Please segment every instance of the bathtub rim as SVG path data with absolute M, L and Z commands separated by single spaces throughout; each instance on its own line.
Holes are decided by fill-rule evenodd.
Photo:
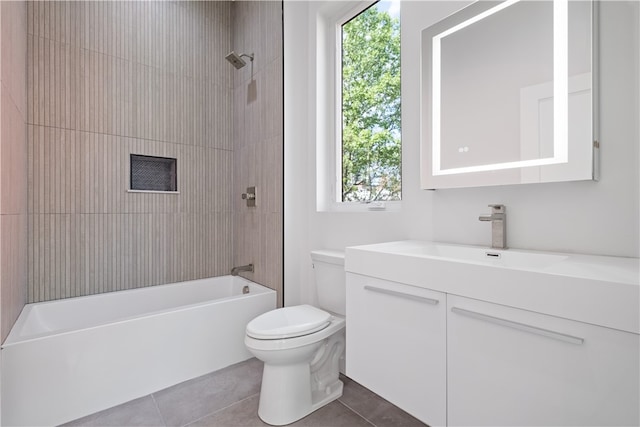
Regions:
M 5 341 L 0 346 L 0 350 L 6 348 L 25 343 L 71 334 L 82 331 L 87 331 L 111 325 L 125 323 L 133 320 L 165 315 L 169 313 L 178 312 L 212 305 L 236 299 L 256 297 L 264 293 L 277 292 L 273 289 L 240 276 L 225 275 L 170 283 L 116 291 L 48 301 L 26 304 L 22 310 Z M 222 298 L 212 299 L 143 313 L 127 316 L 82 327 L 58 329 L 30 335 L 25 339 L 15 338 L 14 330 L 23 325 L 27 316 L 35 306 L 52 304 L 73 299 L 82 299 L 97 298 L 114 293 L 140 293 L 162 287 L 180 286 L 188 283 L 219 278 L 229 278 L 243 282 L 252 287 L 261 290 L 254 293 L 230 295 Z

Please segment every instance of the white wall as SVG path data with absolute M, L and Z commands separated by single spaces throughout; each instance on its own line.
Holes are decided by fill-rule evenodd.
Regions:
M 490 241 L 490 226 L 477 220 L 478 215 L 488 212 L 487 203 L 502 203 L 507 206 L 509 247 L 622 256 L 639 256 L 640 177 L 638 171 L 640 164 L 638 144 L 639 54 L 638 28 L 640 19 L 638 2 L 601 2 L 601 131 L 601 182 L 574 182 L 429 191 L 419 190 L 420 31 L 468 3 L 445 1 L 403 1 L 401 13 L 402 25 L 403 179 L 403 200 L 400 212 L 333 213 L 316 211 L 315 196 L 315 53 L 311 47 L 315 45 L 316 11 L 321 2 L 285 2 L 285 305 L 314 301 L 309 250 L 316 248 L 342 249 L 346 246 L 410 238 L 479 245 L 488 245 Z

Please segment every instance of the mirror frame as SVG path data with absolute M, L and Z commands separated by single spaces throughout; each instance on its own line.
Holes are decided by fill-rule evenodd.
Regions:
M 422 31 L 421 94 L 421 189 L 434 189 L 469 187 L 583 180 L 599 180 L 598 103 L 598 9 L 596 0 L 580 0 L 590 4 L 591 16 L 591 112 L 592 118 L 590 164 L 580 166 L 580 170 L 576 176 L 553 180 L 514 179 L 513 169 L 525 170 L 540 169 L 553 165 L 568 164 L 569 158 L 568 129 L 568 26 L 565 24 L 568 16 L 568 0 L 544 0 L 553 1 L 554 15 L 554 59 L 553 67 L 554 83 L 559 76 L 560 85 L 554 84 L 553 102 L 554 106 L 554 157 L 543 158 L 448 169 L 442 169 L 439 156 L 440 151 L 439 130 L 440 109 L 433 106 L 440 101 L 440 88 L 434 84 L 440 80 L 440 69 L 434 66 L 434 58 L 440 58 L 440 39 L 497 12 L 524 0 L 507 0 L 505 1 L 476 1 Z M 438 143 L 434 143 L 434 139 L 438 139 Z M 561 19 L 555 19 L 559 15 Z

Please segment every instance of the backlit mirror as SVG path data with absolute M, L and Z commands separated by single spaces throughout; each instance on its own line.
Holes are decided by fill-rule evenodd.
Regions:
M 422 188 L 430 189 L 597 179 L 596 95 L 594 58 L 595 6 L 591 1 L 545 0 L 509 0 L 504 2 L 478 1 L 422 31 L 422 69 L 421 154 Z

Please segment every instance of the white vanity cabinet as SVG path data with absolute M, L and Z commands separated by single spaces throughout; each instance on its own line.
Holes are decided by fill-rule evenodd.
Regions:
M 464 425 L 639 425 L 638 403 L 639 399 L 639 336 L 635 334 L 457 296 L 447 295 L 447 328 L 448 424 L 453 426 Z
M 346 248 L 345 264 L 347 279 L 347 375 L 430 425 L 470 426 L 640 425 L 640 259 L 515 250 L 496 251 L 481 247 L 417 241 L 399 241 Z M 439 300 L 435 306 L 399 296 L 398 292 Z
M 347 332 L 346 374 L 353 379 L 431 426 L 446 425 L 446 294 L 412 286 L 351 273 L 347 273 Z

